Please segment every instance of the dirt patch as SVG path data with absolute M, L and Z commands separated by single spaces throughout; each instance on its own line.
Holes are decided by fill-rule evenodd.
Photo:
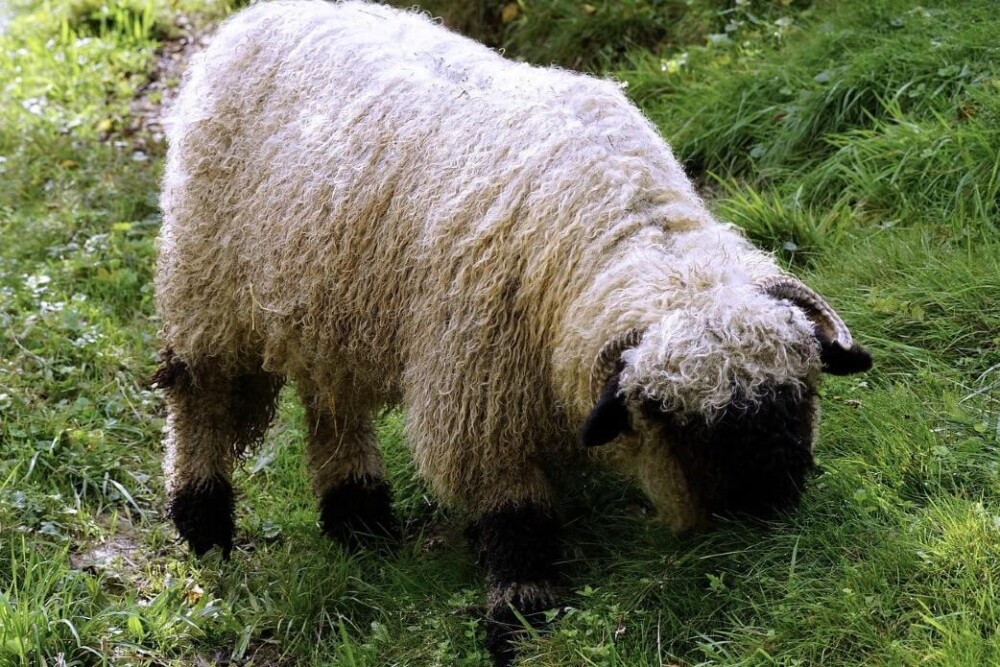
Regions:
M 141 542 L 140 536 L 136 535 L 132 527 L 123 522 L 119 522 L 114 529 L 114 535 L 84 549 L 72 552 L 69 557 L 71 567 L 96 576 L 103 576 L 105 584 L 108 588 L 116 590 L 133 590 L 143 587 L 144 577 L 141 563 L 148 550 Z
M 292 667 L 299 663 L 294 657 L 287 655 L 275 642 L 253 640 L 247 648 L 242 657 L 234 657 L 230 652 L 223 650 L 216 651 L 209 655 L 202 655 L 195 657 L 193 662 L 196 667 Z
M 161 150 L 165 142 L 164 114 L 176 99 L 183 73 L 193 56 L 207 46 L 215 29 L 214 25 L 200 25 L 187 16 L 179 15 L 174 21 L 177 37 L 163 41 L 155 54 L 154 67 L 147 82 L 138 88 L 136 97 L 131 105 L 129 122 L 117 138 L 116 146 L 123 148 L 130 145 L 134 161 L 144 161 L 151 150 Z M 109 133 L 106 139 L 112 139 Z

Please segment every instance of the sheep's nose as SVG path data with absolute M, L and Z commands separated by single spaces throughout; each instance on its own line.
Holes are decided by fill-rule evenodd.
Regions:
M 809 448 L 786 442 L 784 447 L 766 448 L 753 447 L 750 443 L 741 443 L 741 446 L 706 454 L 691 456 L 684 466 L 690 489 L 699 500 L 704 511 L 710 515 L 745 516 L 763 519 L 770 518 L 783 511 L 793 509 L 800 501 L 808 479 L 815 465 Z
M 807 482 L 814 468 L 815 464 L 810 451 L 797 448 L 792 451 L 784 451 L 762 459 L 755 465 L 750 463 L 731 469 L 728 482 L 722 485 L 723 494 L 718 512 L 723 513 L 744 514 L 757 518 L 770 518 L 783 511 L 793 509 L 799 504 Z

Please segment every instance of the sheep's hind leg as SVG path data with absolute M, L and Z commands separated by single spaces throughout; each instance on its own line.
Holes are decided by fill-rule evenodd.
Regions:
M 327 399 L 300 385 L 300 394 L 305 405 L 308 432 L 307 457 L 314 491 L 319 501 L 320 521 L 324 533 L 352 549 L 360 546 L 361 536 L 397 537 L 399 530 L 392 508 L 392 495 L 368 413 L 362 410 L 358 413 L 337 410 L 333 398 Z
M 168 351 L 163 364 L 153 379 L 155 385 L 165 390 L 167 409 L 167 427 L 165 468 L 169 498 L 167 512 L 182 537 L 196 555 L 201 556 L 215 546 L 219 546 L 227 559 L 231 551 L 235 527 L 233 491 L 231 477 L 234 460 L 248 447 L 262 438 L 273 417 L 276 401 L 282 382 L 278 377 L 260 372 L 229 376 L 205 367 L 192 368 Z
M 513 642 L 523 633 L 524 628 L 518 614 L 534 626 L 543 621 L 542 612 L 555 606 L 554 582 L 557 575 L 556 562 L 559 557 L 559 525 L 549 508 L 537 504 L 526 503 L 506 506 L 483 515 L 476 526 L 488 579 L 486 645 L 497 665 L 509 665 L 516 655 Z

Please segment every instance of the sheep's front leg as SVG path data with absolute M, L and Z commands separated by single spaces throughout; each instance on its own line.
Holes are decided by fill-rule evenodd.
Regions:
M 513 643 L 525 629 L 517 614 L 534 625 L 542 621 L 542 612 L 555 606 L 554 582 L 557 573 L 556 562 L 559 556 L 559 526 L 549 508 L 530 503 L 506 506 L 484 515 L 479 522 L 478 527 L 488 579 L 486 645 L 498 665 L 509 665 L 515 655 Z

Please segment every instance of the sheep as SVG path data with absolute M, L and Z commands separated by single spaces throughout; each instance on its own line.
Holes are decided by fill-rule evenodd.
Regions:
M 232 466 L 267 430 L 282 383 L 293 380 L 307 416 L 307 462 L 324 532 L 356 548 L 364 532 L 396 533 L 391 493 L 371 422 L 373 411 L 401 403 L 407 439 L 420 473 L 441 503 L 464 510 L 478 527 L 487 575 L 487 645 L 500 663 L 511 660 L 517 613 L 530 618 L 552 605 L 560 550 L 554 470 L 587 454 L 635 477 L 673 531 L 697 529 L 721 512 L 766 514 L 796 503 L 812 463 L 819 374 L 863 372 L 872 362 L 831 307 L 733 228 L 711 216 L 667 144 L 614 81 L 511 61 L 418 15 L 360 1 L 277 0 L 245 9 L 224 23 L 208 49 L 194 59 L 167 125 L 169 145 L 161 199 L 163 218 L 155 280 L 157 308 L 163 324 L 163 363 L 155 378 L 167 401 L 165 468 L 169 516 L 196 555 L 218 546 L 227 557 L 234 543 Z

